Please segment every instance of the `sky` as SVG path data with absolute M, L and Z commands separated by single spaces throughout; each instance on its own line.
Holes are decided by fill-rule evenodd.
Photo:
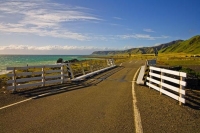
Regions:
M 0 54 L 28 54 L 57 55 L 86 55 L 90 54 L 94 51 L 121 50 L 132 48 L 155 46 L 164 43 L 179 39 L 185 40 L 200 34 L 200 0 L 0 0 Z

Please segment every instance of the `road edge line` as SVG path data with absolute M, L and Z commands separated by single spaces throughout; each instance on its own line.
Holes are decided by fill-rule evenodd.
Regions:
M 24 100 L 11 104 L 1 107 L 0 106 L 0 110 L 13 106 L 27 101 L 32 100 L 32 98 L 29 98 Z
M 14 106 L 15 105 L 23 103 L 34 99 L 39 98 L 43 96 L 44 96 L 54 93 L 52 92 L 46 92 L 48 93 L 41 94 L 27 99 L 19 101 L 20 102 L 16 102 L 2 107 L 0 107 L 0 110 L 10 107 Z M 59 89 L 56 90 L 61 90 L 66 88 L 67 87 L 63 87 Z
M 135 89 L 134 84 L 135 86 L 136 77 L 141 67 L 139 67 L 135 74 L 133 78 L 132 86 L 132 90 L 133 104 L 133 110 L 135 125 L 136 133 L 143 133 L 143 131 L 141 119 L 140 113 L 136 103 L 137 103 L 136 94 L 135 93 Z

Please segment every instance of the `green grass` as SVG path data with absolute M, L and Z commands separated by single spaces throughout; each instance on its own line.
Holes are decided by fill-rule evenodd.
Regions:
M 179 71 L 185 72 L 190 75 L 193 75 L 199 78 L 200 78 L 200 59 L 199 57 L 190 57 L 194 54 L 176 53 L 172 53 L 170 54 L 159 54 L 158 58 L 157 59 L 157 65 L 172 66 L 172 67 L 175 66 L 182 66 L 182 69 Z M 199 68 L 199 69 L 195 70 L 192 69 L 193 66 L 195 66 Z
M 183 66 L 196 65 L 200 65 L 200 58 L 197 58 L 191 57 L 191 54 L 187 54 L 181 53 L 179 54 L 175 53 L 173 54 L 159 54 L 159 56 L 157 58 L 157 63 L 160 65 L 176 66 Z
M 191 69 L 192 68 L 183 67 L 180 71 L 184 72 L 190 75 L 194 75 L 192 76 L 200 78 L 200 72 L 197 72 Z
M 10 78 L 5 74 L 4 75 L 0 75 L 0 88 L 6 85 L 6 81 Z
M 196 54 L 200 54 L 200 36 L 198 35 L 196 36 L 195 36 L 189 39 L 182 42 L 179 42 L 170 46 L 160 50 L 159 53 L 187 53 Z

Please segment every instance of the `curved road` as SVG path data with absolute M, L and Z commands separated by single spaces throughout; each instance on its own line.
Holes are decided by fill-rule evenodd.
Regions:
M 144 61 L 133 60 L 133 61 L 126 62 L 119 66 L 113 69 L 93 77 L 83 82 L 67 84 L 27 91 L 21 92 L 17 94 L 30 99 L 28 101 L 6 108 L 0 110 L 0 127 L 1 133 L 10 132 L 57 132 L 79 133 L 100 132 L 124 132 L 131 133 L 135 132 L 135 126 L 133 112 L 132 85 L 132 80 L 135 73 L 140 66 L 144 64 Z M 48 95 L 40 95 L 44 93 Z

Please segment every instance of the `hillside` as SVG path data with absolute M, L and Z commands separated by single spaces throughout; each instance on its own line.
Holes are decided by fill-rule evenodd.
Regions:
M 181 42 L 175 43 L 175 44 L 164 48 L 159 51 L 159 53 L 186 53 L 195 54 L 199 54 L 200 52 L 200 35 L 196 35 L 198 36 L 195 36 L 187 40 Z
M 163 44 L 157 45 L 159 46 L 146 47 L 136 48 L 132 48 L 127 50 L 119 51 L 96 51 L 91 54 L 93 55 L 107 55 L 124 54 L 129 54 L 127 53 L 136 54 L 152 54 L 154 53 L 156 49 L 160 52 L 158 53 L 183 53 L 196 54 L 200 54 L 200 34 L 189 39 L 184 41 L 182 40 L 178 40 Z
M 129 54 L 127 53 L 136 54 L 153 54 L 157 48 L 158 51 L 162 49 L 166 48 L 170 46 L 178 43 L 184 41 L 182 40 L 175 40 L 177 41 L 168 42 L 170 43 L 161 44 L 157 46 L 149 47 L 133 48 L 121 51 L 96 51 L 91 54 L 94 55 L 108 55 L 123 54 Z

